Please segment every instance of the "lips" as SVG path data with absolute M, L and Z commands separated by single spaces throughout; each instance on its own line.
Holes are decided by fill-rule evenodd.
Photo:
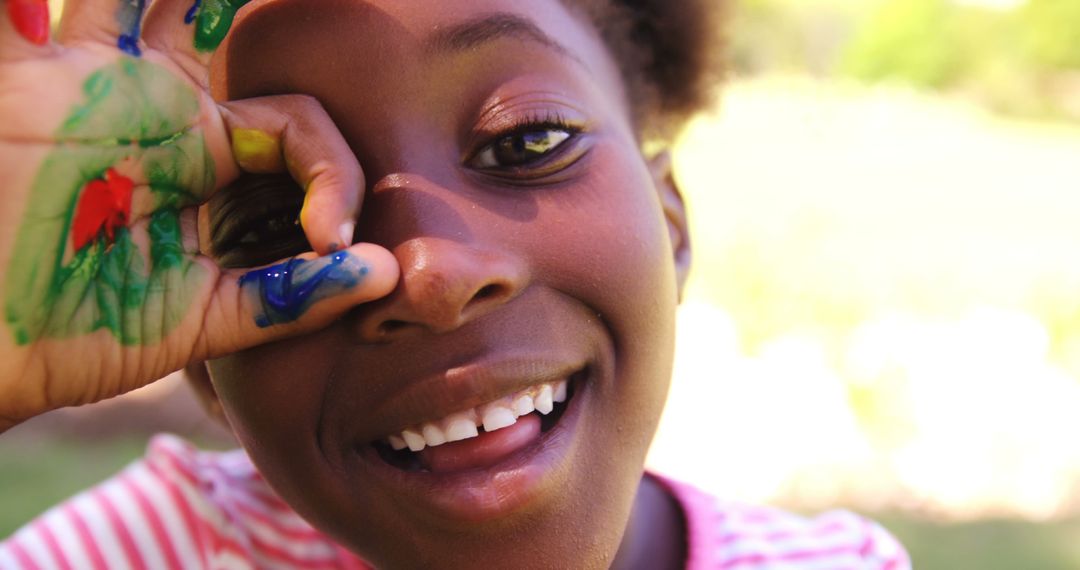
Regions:
M 388 464 L 407 471 L 446 472 L 488 468 L 534 443 L 537 438 L 554 426 L 562 415 L 571 394 L 570 383 L 577 384 L 584 379 L 585 370 L 555 382 L 544 382 L 476 407 L 453 413 L 438 420 L 425 422 L 388 436 L 372 444 Z
M 416 425 L 399 432 L 388 435 L 385 442 L 396 451 L 407 449 L 416 453 L 427 447 L 435 447 L 448 443 L 478 437 L 481 429 L 488 433 L 515 425 L 519 418 L 535 411 L 543 415 L 551 414 L 556 403 L 566 402 L 568 381 L 564 379 L 551 383 L 543 383 L 514 393 L 483 405 L 452 413 L 440 419 Z
M 418 435 L 424 438 L 424 447 L 418 452 L 411 451 L 407 442 L 405 449 L 393 450 L 389 436 L 357 445 L 354 456 L 373 482 L 393 494 L 400 494 L 428 504 L 430 509 L 451 519 L 477 522 L 505 516 L 549 493 L 556 492 L 567 473 L 578 442 L 579 423 L 588 404 L 592 370 L 589 366 L 584 366 L 560 380 L 538 383 L 477 406 L 473 410 L 533 396 L 534 409 L 538 398 L 542 407 L 546 407 L 546 392 L 551 391 L 551 412 L 543 414 L 537 409 L 516 417 L 514 424 L 488 432 L 482 425 L 472 427 L 478 432 L 476 436 L 432 446 L 427 445 L 427 439 L 421 431 Z M 562 403 L 555 402 L 555 389 L 560 382 L 566 382 L 566 397 Z M 420 447 L 419 441 L 414 439 L 412 447 Z M 453 412 L 439 421 L 456 416 Z
M 423 331 L 400 336 L 390 344 L 365 344 L 348 351 L 323 374 L 332 380 L 325 395 L 319 433 L 320 446 L 341 483 L 340 494 L 395 505 L 410 512 L 407 516 L 453 524 L 500 519 L 526 507 L 556 504 L 560 491 L 570 484 L 593 429 L 596 394 L 608 393 L 614 382 L 614 350 L 609 336 L 594 312 L 549 289 L 533 288 L 499 310 L 467 323 L 452 334 L 427 334 Z M 563 382 L 567 389 L 564 403 L 560 400 Z
M 550 385 L 552 404 L 558 384 L 587 367 L 592 360 L 591 341 L 575 348 L 564 342 L 544 342 L 542 347 L 501 347 L 489 342 L 468 345 L 451 343 L 446 338 L 436 337 L 426 346 L 405 346 L 392 354 L 407 354 L 416 359 L 402 362 L 377 350 L 359 352 L 354 359 L 368 369 L 391 370 L 380 373 L 379 382 L 353 382 L 336 384 L 330 397 L 334 400 L 327 426 L 338 424 L 343 431 L 341 443 L 368 444 L 380 441 L 390 445 L 390 436 L 406 440 L 405 431 L 416 444 L 425 434 L 433 436 L 431 445 L 424 439 L 424 446 L 438 445 L 439 435 L 448 440 L 471 437 L 471 429 L 482 430 L 486 416 L 492 430 L 501 422 L 508 424 L 507 409 L 512 412 L 515 404 L 525 410 L 522 396 L 529 395 L 535 409 L 538 398 L 543 409 L 546 402 L 543 386 Z M 361 365 L 346 364 L 351 369 Z

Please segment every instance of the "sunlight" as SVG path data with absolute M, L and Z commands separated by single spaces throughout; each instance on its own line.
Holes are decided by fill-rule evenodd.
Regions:
M 966 105 L 903 89 L 860 87 L 840 82 L 774 78 L 731 85 L 721 115 L 695 125 L 680 146 L 678 169 L 694 221 L 695 267 L 680 316 L 676 369 L 671 398 L 648 463 L 673 475 L 711 483 L 710 490 L 727 497 L 809 508 L 846 504 L 866 509 L 912 509 L 960 519 L 991 515 L 1018 515 L 1036 519 L 1064 516 L 1080 505 L 1080 413 L 1080 304 L 1075 293 L 1080 289 L 1080 236 L 1073 219 L 1080 208 L 1079 129 L 1002 121 Z

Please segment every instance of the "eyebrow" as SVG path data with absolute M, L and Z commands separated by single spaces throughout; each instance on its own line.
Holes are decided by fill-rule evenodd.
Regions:
M 554 40 L 530 19 L 516 14 L 499 12 L 472 19 L 434 32 L 426 42 L 427 51 L 448 53 L 468 51 L 497 40 L 506 39 L 515 39 L 520 41 L 537 43 L 584 65 L 579 59 L 562 45 Z

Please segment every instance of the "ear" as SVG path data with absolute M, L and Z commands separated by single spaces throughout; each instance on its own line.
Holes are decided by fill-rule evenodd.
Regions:
M 191 364 L 184 368 L 184 374 L 197 398 L 209 416 L 224 426 L 229 428 L 229 424 L 220 401 L 213 386 L 206 363 L 199 363 Z
M 680 302 L 682 298 L 691 263 L 691 251 L 688 222 L 685 204 L 674 176 L 673 160 L 670 150 L 663 150 L 649 160 L 649 168 L 659 195 L 669 233 L 675 266 Z

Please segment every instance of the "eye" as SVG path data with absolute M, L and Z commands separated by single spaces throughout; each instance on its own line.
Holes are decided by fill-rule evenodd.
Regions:
M 519 168 L 542 161 L 556 151 L 577 133 L 568 127 L 556 126 L 528 126 L 514 133 L 500 137 L 480 150 L 470 162 L 471 167 L 482 169 Z
M 295 236 L 298 232 L 302 231 L 299 219 L 299 213 L 290 209 L 283 211 L 273 211 L 259 217 L 247 226 L 247 231 L 240 236 L 236 243 L 246 246 L 250 246 L 280 241 L 281 238 Z
M 219 264 L 225 267 L 247 267 L 267 264 L 309 250 L 310 246 L 299 222 L 299 213 L 303 203 L 304 193 L 288 175 L 253 175 L 247 174 L 217 193 L 209 201 L 212 250 Z

